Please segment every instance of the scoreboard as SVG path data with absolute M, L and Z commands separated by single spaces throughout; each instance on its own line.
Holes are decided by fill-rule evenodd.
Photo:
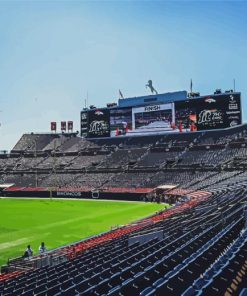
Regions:
M 222 94 L 218 95 L 206 96 L 195 99 L 190 99 L 185 101 L 181 101 L 175 102 L 176 116 L 176 123 L 182 122 L 183 126 L 188 127 L 192 120 L 194 122 L 198 130 L 202 130 L 221 129 L 235 126 L 241 124 L 242 122 L 241 106 L 240 93 L 230 93 L 228 94 Z
M 174 132 L 178 131 L 182 132 L 189 131 L 192 124 L 195 128 L 194 130 L 202 131 L 203 130 L 222 129 L 236 126 L 242 124 L 241 99 L 241 93 L 231 92 L 206 96 L 202 96 L 195 98 L 188 98 L 185 100 L 156 104 L 147 104 L 143 106 L 100 108 L 85 110 L 81 111 L 81 136 L 86 137 L 93 138 L 121 136 L 130 136 L 134 134 L 152 134 L 164 132 Z

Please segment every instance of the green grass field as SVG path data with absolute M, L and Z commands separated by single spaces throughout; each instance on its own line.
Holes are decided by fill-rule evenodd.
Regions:
M 164 204 L 157 204 L 130 202 L 94 201 L 82 200 L 71 200 L 27 199 L 0 199 L 0 265 L 5 264 L 7 259 L 22 255 L 27 245 L 30 244 L 35 254 L 37 254 L 40 243 L 44 241 L 48 249 L 52 249 L 108 230 L 113 226 L 126 224 L 152 214 L 166 207 Z

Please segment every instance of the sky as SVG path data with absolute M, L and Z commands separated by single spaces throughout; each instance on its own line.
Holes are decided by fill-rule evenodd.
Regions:
M 154 87 L 161 93 L 170 91 L 189 90 L 191 77 L 193 81 L 193 89 L 203 94 L 212 94 L 217 87 L 223 90 L 233 89 L 233 78 L 236 82 L 236 90 L 242 92 L 244 118 L 246 122 L 247 94 L 246 72 L 247 64 L 247 1 L 73 1 L 0 1 L 0 150 L 11 150 L 23 133 L 36 132 L 50 132 L 50 121 L 74 120 L 75 130 L 79 130 L 80 111 L 84 106 L 87 95 L 89 103 L 101 107 L 110 102 L 117 102 L 119 88 L 125 97 L 150 94 L 144 85 L 152 78 Z

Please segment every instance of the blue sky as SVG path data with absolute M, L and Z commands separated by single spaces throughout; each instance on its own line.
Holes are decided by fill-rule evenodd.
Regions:
M 247 64 L 247 2 L 243 1 L 111 1 L 98 2 L 75 1 L 0 1 L 0 111 L 0 149 L 11 149 L 24 132 L 48 132 L 50 121 L 75 120 L 75 130 L 79 130 L 79 111 L 83 107 L 87 92 L 90 104 L 101 106 L 117 100 L 119 87 L 125 97 L 149 94 L 144 85 L 150 78 L 159 92 L 189 89 L 190 78 L 193 78 L 194 89 L 204 94 L 210 94 L 217 88 L 228 89 L 233 88 L 233 78 L 236 78 L 236 90 L 242 91 L 243 109 L 246 109 L 247 84 L 245 80 Z

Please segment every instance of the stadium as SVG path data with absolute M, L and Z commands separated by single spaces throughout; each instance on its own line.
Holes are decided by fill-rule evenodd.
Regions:
M 58 132 L 58 123 L 52 121 L 50 133 L 24 133 L 9 153 L 3 151 L 0 155 L 1 234 L 0 249 L 1 268 L 0 281 L 0 294 L 4 296 L 11 295 L 112 295 L 127 296 L 143 295 L 247 295 L 247 289 L 247 142 L 247 124 L 242 123 L 241 93 L 231 90 L 223 92 L 218 89 L 212 94 L 203 96 L 198 93 L 181 91 L 127 98 L 120 97 L 117 103 L 111 103 L 104 107 L 89 106 L 80 112 L 80 131 L 73 132 L 74 123 L 62 121 Z M 49 247 L 44 253 L 21 256 L 27 244 L 36 249 L 42 240 Z

